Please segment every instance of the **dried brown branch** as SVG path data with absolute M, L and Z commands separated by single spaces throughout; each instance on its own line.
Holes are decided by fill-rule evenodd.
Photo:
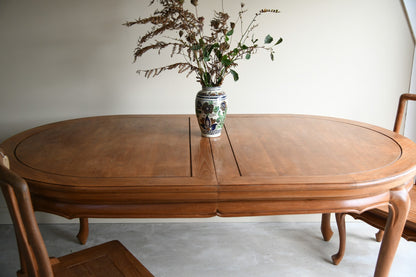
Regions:
M 194 72 L 197 74 L 197 80 L 204 86 L 217 86 L 222 84 L 224 77 L 232 73 L 234 80 L 238 80 L 238 74 L 232 69 L 237 67 L 239 60 L 248 59 L 260 49 L 269 51 L 273 60 L 274 47 L 280 43 L 282 39 L 271 45 L 273 39 L 269 34 L 264 41 L 264 45 L 259 45 L 258 40 L 252 35 L 253 31 L 258 25 L 254 24 L 258 16 L 267 13 L 278 13 L 278 10 L 270 9 L 262 9 L 256 14 L 247 27 L 243 29 L 243 15 L 247 10 L 243 10 L 244 4 L 241 4 L 241 9 L 236 22 L 229 22 L 230 16 L 223 11 L 214 13 L 214 17 L 210 21 L 211 32 L 209 36 L 203 34 L 204 18 L 197 15 L 198 0 L 191 0 L 191 4 L 195 7 L 195 13 L 184 8 L 184 0 L 151 0 L 149 5 L 159 4 L 163 9 L 156 9 L 151 16 L 127 22 L 122 25 L 129 27 L 136 25 L 151 25 L 151 29 L 138 39 L 137 46 L 134 52 L 134 61 L 149 51 L 157 51 L 159 55 L 163 49 L 170 48 L 171 57 L 178 55 L 185 59 L 185 62 L 176 63 L 166 66 L 136 71 L 143 74 L 148 78 L 157 76 L 167 70 L 177 69 L 179 73 L 188 72 L 187 76 Z M 241 36 L 232 47 L 232 39 L 236 36 L 234 33 L 237 22 L 241 24 Z M 245 45 L 251 34 L 251 45 Z M 172 33 L 176 33 L 177 37 L 173 37 Z M 161 36 L 163 40 L 158 39 Z
M 193 72 L 198 72 L 198 68 L 189 63 L 176 63 L 170 65 L 157 68 L 155 68 L 144 70 L 137 70 L 136 72 L 139 74 L 144 73 L 145 78 L 155 77 L 159 75 L 163 72 L 167 70 L 171 70 L 176 69 L 178 70 L 178 73 L 183 73 L 187 71 L 189 71 L 188 76 Z

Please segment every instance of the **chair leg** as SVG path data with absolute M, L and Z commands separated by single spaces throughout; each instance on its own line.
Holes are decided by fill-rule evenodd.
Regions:
M 377 242 L 381 242 L 383 238 L 384 234 L 384 230 L 382 230 L 380 229 L 375 235 L 376 240 Z
M 78 239 L 81 244 L 85 244 L 88 238 L 89 231 L 88 218 L 79 218 L 80 224 L 80 228 L 78 233 L 77 236 Z
M 324 213 L 323 215 L 322 213 L 321 226 L 321 231 L 324 241 L 329 241 L 331 238 L 333 234 L 330 223 L 330 218 L 331 214 L 329 213 Z
M 339 239 L 340 241 L 338 253 L 337 253 L 332 256 L 333 264 L 338 265 L 341 261 L 344 255 L 346 246 L 346 237 L 345 218 L 346 213 L 336 213 L 336 219 L 339 232 Z

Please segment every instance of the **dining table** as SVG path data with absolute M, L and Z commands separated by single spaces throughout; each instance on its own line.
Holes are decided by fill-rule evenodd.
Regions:
M 47 124 L 24 131 L 5 140 L 0 146 L 9 157 L 11 169 L 27 180 L 35 210 L 81 220 L 80 241 L 85 243 L 88 236 L 88 218 L 179 218 L 230 217 L 301 214 L 358 213 L 381 206 L 389 206 L 389 216 L 373 276 L 388 276 L 395 255 L 410 206 L 408 191 L 416 174 L 416 144 L 402 135 L 370 124 L 344 119 L 320 116 L 285 114 L 228 114 L 221 136 L 214 138 L 202 137 L 195 115 L 115 115 L 78 118 Z

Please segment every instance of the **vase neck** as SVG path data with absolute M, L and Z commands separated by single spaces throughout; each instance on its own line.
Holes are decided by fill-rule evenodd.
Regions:
M 218 92 L 222 90 L 222 87 L 221 86 L 217 86 L 215 87 L 202 87 L 202 90 L 207 91 L 214 92 Z

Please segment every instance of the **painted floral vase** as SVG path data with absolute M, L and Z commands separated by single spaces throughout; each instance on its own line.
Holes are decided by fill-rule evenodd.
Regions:
M 227 97 L 225 93 L 221 87 L 203 87 L 201 91 L 198 92 L 195 102 L 195 106 L 196 114 L 200 128 L 202 136 L 207 137 L 216 137 L 220 136 L 225 121 L 227 110 Z

